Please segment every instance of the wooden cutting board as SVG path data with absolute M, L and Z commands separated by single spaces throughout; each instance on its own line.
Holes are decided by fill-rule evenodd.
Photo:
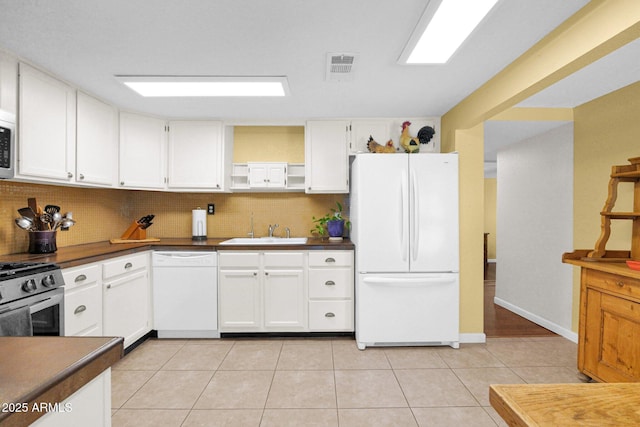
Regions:
M 136 243 L 153 242 L 157 242 L 161 240 L 158 238 L 135 239 L 122 239 L 118 238 L 116 239 L 110 239 L 110 243 L 114 244 L 127 243 Z

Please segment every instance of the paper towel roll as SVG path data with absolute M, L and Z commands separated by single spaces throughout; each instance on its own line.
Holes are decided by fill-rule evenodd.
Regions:
M 192 240 L 207 240 L 207 229 L 206 214 L 206 210 L 200 208 L 192 210 Z

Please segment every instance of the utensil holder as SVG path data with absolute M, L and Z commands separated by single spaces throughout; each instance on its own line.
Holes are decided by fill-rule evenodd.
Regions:
M 57 250 L 56 239 L 56 235 L 57 231 L 50 231 L 33 231 L 29 232 L 29 245 L 28 252 L 32 254 L 39 254 L 52 253 Z

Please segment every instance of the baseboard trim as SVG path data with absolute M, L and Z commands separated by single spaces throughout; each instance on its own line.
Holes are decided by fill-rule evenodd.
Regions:
M 497 297 L 494 297 L 494 303 L 515 313 L 526 319 L 527 319 L 571 341 L 577 343 L 578 341 L 578 334 L 559 325 L 521 308 Z
M 459 342 L 462 343 L 485 343 L 486 341 L 486 334 L 484 333 L 460 333 L 459 336 Z

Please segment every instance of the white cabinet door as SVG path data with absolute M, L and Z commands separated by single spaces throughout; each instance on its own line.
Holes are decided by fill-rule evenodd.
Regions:
M 75 268 L 63 269 L 63 274 L 65 285 L 64 330 L 65 336 L 102 336 L 102 322 L 103 310 L 101 268 L 99 263 Z
M 381 145 L 385 145 L 390 139 L 394 141 L 394 146 L 398 147 L 400 133 L 393 135 L 391 131 L 392 125 L 390 120 L 386 119 L 378 120 L 352 120 L 350 129 L 351 131 L 349 143 L 349 153 L 354 154 L 365 152 L 369 152 L 368 147 L 368 142 L 370 137 Z
M 175 189 L 200 189 L 223 190 L 224 168 L 224 157 L 223 126 L 221 121 L 171 121 L 169 125 L 168 158 L 168 188 Z
M 82 426 L 101 427 L 111 427 L 111 368 L 106 368 L 103 372 L 82 387 L 59 404 L 60 411 L 51 411 L 47 413 L 30 425 L 33 427 L 78 427 Z
M 15 115 L 17 114 L 18 72 L 18 63 L 16 58 L 3 52 L 0 52 L 0 109 Z
M 76 147 L 76 181 L 80 183 L 93 184 L 103 186 L 115 186 L 117 182 L 118 166 L 118 112 L 114 107 L 78 91 L 77 98 L 77 124 Z
M 306 123 L 305 134 L 305 192 L 310 193 L 348 193 L 349 189 L 348 177 L 349 177 L 347 145 L 350 121 L 310 121 Z
M 150 284 L 147 270 L 142 270 L 134 273 L 123 275 L 118 278 L 105 281 L 103 285 L 104 289 L 103 300 L 104 304 L 103 321 L 103 331 L 105 336 L 123 336 L 125 348 L 150 331 Z
M 121 112 L 120 117 L 120 150 L 119 154 L 120 176 L 120 186 L 128 188 L 139 188 L 164 189 L 166 175 L 165 170 L 166 133 L 165 121 L 147 116 Z
M 275 329 L 279 331 L 296 331 L 305 330 L 307 326 L 306 296 L 303 269 L 265 269 L 264 274 L 264 317 L 266 329 Z
M 220 332 L 231 331 L 253 331 L 260 330 L 262 326 L 262 301 L 259 278 L 257 269 L 220 269 L 219 274 L 219 292 Z
M 18 175 L 31 179 L 62 182 L 70 182 L 73 178 L 75 167 L 75 124 L 76 110 L 75 89 L 25 64 L 20 64 L 19 103 L 19 114 Z
M 279 162 L 270 163 L 252 162 L 248 162 L 248 175 L 249 187 L 257 189 L 262 188 L 269 188 L 273 189 L 278 188 L 284 189 L 286 185 L 286 174 L 287 164 Z

